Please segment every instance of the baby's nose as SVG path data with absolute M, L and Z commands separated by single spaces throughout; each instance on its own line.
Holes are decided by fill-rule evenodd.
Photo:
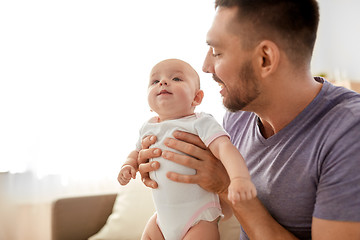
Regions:
M 160 81 L 160 86 L 164 85 L 168 85 L 166 80 L 164 79 Z

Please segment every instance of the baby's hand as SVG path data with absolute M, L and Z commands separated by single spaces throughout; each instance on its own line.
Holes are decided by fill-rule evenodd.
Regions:
M 241 201 L 248 200 L 249 200 L 256 197 L 257 193 L 256 189 L 254 185 L 251 181 L 250 179 L 238 177 L 239 178 L 236 178 L 232 179 L 228 189 L 228 199 L 233 203 L 231 204 L 235 204 Z
M 129 165 L 124 165 L 121 169 L 118 175 L 118 180 L 121 185 L 125 185 L 128 184 L 132 177 L 134 180 L 136 176 L 136 170 L 133 166 Z

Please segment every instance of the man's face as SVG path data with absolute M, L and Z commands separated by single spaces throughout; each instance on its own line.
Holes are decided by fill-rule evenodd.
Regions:
M 222 89 L 220 92 L 223 98 L 223 105 L 231 111 L 246 110 L 251 110 L 251 103 L 256 100 L 259 94 L 259 82 L 253 67 L 252 56 L 253 53 L 250 49 L 245 51 L 242 47 L 242 40 L 240 34 L 236 34 L 236 31 L 231 31 L 231 27 L 235 27 L 229 24 L 235 20 L 235 16 L 237 13 L 237 8 L 219 8 L 216 13 L 213 23 L 207 35 L 207 42 L 210 47 L 204 62 L 203 71 L 208 73 L 212 73 L 215 81 L 218 82 Z

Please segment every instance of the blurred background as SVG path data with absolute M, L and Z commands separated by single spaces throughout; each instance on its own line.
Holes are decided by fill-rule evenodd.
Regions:
M 116 178 L 120 167 L 128 154 L 135 146 L 140 125 L 151 116 L 147 101 L 147 84 L 149 72 L 154 64 L 166 58 L 180 58 L 190 63 L 199 72 L 205 94 L 204 102 L 196 110 L 212 113 L 221 123 L 224 110 L 219 93 L 219 88 L 209 75 L 202 73 L 201 68 L 208 47 L 205 42 L 205 36 L 211 24 L 214 12 L 213 1 L 169 0 L 138 1 L 106 0 L 64 0 L 60 1 L 38 0 L 0 1 L 0 222 L 0 240 L 23 239 L 49 239 L 49 232 L 39 227 L 39 222 L 49 226 L 49 203 L 59 197 L 116 192 L 119 188 Z M 329 79 L 339 83 L 360 82 L 360 70 L 357 57 L 360 52 L 360 2 L 353 0 L 320 0 L 320 26 L 312 64 L 313 75 L 324 75 Z M 21 230 L 17 234 L 14 229 Z

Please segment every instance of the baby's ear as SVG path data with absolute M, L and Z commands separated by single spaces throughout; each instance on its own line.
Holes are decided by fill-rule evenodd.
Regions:
M 195 107 L 201 104 L 202 100 L 204 96 L 204 92 L 201 90 L 197 90 L 196 94 L 195 95 L 194 99 L 192 103 L 192 106 Z

